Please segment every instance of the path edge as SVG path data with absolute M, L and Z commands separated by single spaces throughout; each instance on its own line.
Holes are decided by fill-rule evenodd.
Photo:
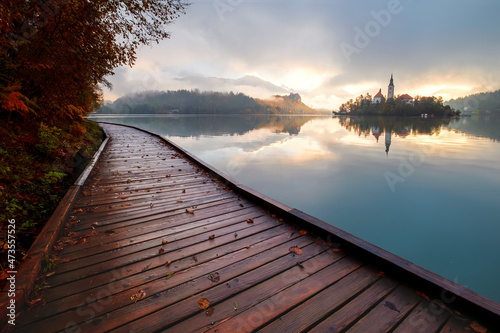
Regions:
M 15 277 L 15 281 L 16 289 L 14 298 L 8 297 L 10 285 L 9 281 L 0 292 L 0 327 L 7 329 L 9 319 L 8 315 L 10 311 L 7 307 L 11 302 L 11 298 L 15 300 L 15 304 L 16 316 L 23 309 L 34 286 L 34 284 L 40 273 L 42 260 L 45 253 L 50 253 L 64 226 L 64 222 L 68 217 L 74 204 L 76 198 L 80 193 L 84 183 L 88 178 L 109 141 L 110 137 L 104 128 L 102 128 L 105 138 L 87 166 L 76 181 L 68 190 L 63 198 L 29 249 L 24 259 L 20 264 Z

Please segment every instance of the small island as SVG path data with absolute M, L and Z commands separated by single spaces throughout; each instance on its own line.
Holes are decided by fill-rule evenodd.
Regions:
M 391 74 L 390 82 L 388 86 L 388 91 L 387 98 L 382 94 L 381 89 L 373 98 L 368 92 L 365 96 L 361 95 L 354 100 L 352 99 L 341 105 L 338 112 L 333 112 L 334 114 L 341 115 L 372 116 L 372 115 L 381 116 L 405 116 L 436 117 L 450 117 L 459 116 L 460 112 L 453 109 L 448 105 L 443 105 L 443 101 L 442 97 L 433 97 L 417 96 L 414 98 L 407 94 L 398 95 L 396 98 L 394 92 L 394 84 L 393 77 Z

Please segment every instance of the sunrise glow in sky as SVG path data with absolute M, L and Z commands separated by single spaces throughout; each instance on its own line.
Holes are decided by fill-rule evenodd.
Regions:
M 306 104 L 315 108 L 337 109 L 342 102 L 368 92 L 373 96 L 381 88 L 386 96 L 390 73 L 394 74 L 395 94 L 426 95 L 442 96 L 444 100 L 480 92 L 500 89 L 500 21 L 497 16 L 500 11 L 500 2 L 496 0 L 362 0 L 192 0 L 186 14 L 166 28 L 171 34 L 171 38 L 151 47 L 141 48 L 135 67 L 120 67 L 110 79 L 113 90 L 104 90 L 105 100 L 113 100 L 128 93 L 149 90 L 198 89 L 202 90 L 243 92 L 253 97 L 265 98 L 273 94 L 299 93 Z M 234 81 L 248 75 L 259 78 L 268 84 L 259 84 L 252 80 Z

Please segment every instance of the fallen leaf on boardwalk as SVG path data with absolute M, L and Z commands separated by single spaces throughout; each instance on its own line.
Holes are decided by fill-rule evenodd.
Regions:
M 167 178 L 171 177 L 171 175 L 169 174 L 167 174 L 166 177 Z
M 127 179 L 127 183 L 131 183 L 131 179 Z
M 47 274 L 46 273 L 46 277 L 49 277 L 55 274 L 55 272 L 51 272 Z
M 425 298 L 426 300 L 430 301 L 430 298 L 424 293 L 417 290 L 416 293 L 421 296 Z
M 234 236 L 235 237 L 239 236 L 238 235 L 235 231 Z
M 165 266 L 169 266 L 171 263 L 171 261 L 167 261 L 165 264 Z M 167 278 L 168 278 L 168 277 L 167 276 Z
M 271 215 L 272 218 L 276 218 L 276 215 L 274 214 Z
M 186 213 L 190 214 L 194 214 L 194 211 L 192 210 L 186 209 Z
M 182 203 L 184 201 L 180 200 L 177 200 L 176 203 Z
M 208 278 L 211 281 L 215 283 L 219 282 L 220 278 L 220 276 L 218 272 L 216 272 L 214 273 L 209 275 Z
M 174 273 L 175 272 L 171 272 L 167 275 L 166 279 L 168 279 L 172 277 Z
M 182 193 L 186 193 L 186 190 L 184 189 L 183 188 Z
M 393 303 L 389 302 L 390 301 L 385 301 L 384 306 L 389 308 L 390 309 L 394 311 L 400 312 Z
M 245 247 L 248 249 L 250 249 L 251 245 L 249 245 Z
M 292 246 L 291 248 L 290 246 L 289 252 L 299 255 L 302 254 L 303 251 L 297 246 Z
M 199 299 L 198 303 L 198 307 L 203 310 L 203 309 L 207 309 L 210 305 L 210 303 L 207 298 L 203 298 Z
M 477 321 L 475 321 L 469 325 L 475 331 L 481 333 L 486 333 L 487 331 L 487 329 L 486 328 L 481 326 Z
M 162 254 L 166 251 L 162 248 L 159 249 L 159 254 Z
M 237 308 L 237 304 L 238 303 L 234 302 L 233 307 L 234 311 L 237 311 L 238 307 Z
M 249 223 L 253 223 L 254 222 L 253 218 L 250 218 L 249 220 L 248 218 L 246 222 Z
M 308 232 L 305 230 L 300 230 L 298 231 L 299 235 L 306 235 Z
M 39 299 L 35 299 L 28 302 L 28 306 L 29 304 L 30 309 L 34 306 L 43 301 L 43 299 L 41 298 L 37 298 Z
M 142 271 L 144 271 L 148 270 L 151 265 L 151 263 L 149 264 L 142 269 Z
M 342 252 L 342 249 L 338 248 L 333 248 L 331 249 L 335 252 Z M 379 275 L 380 276 L 383 276 L 381 275 L 380 274 L 379 272 Z M 381 272 L 382 274 L 384 273 L 382 272 Z
M 215 234 L 211 235 L 210 234 L 208 238 L 210 239 L 214 239 L 215 238 Z
M 162 244 L 167 244 L 168 241 L 166 239 L 162 239 Z
M 244 207 L 244 205 L 243 204 L 239 204 L 240 207 Z
M 139 291 L 133 294 L 130 298 L 134 303 L 138 301 L 139 300 L 143 299 L 146 295 L 146 294 L 143 290 L 139 290 Z
M 84 211 L 81 209 L 77 209 L 73 211 L 75 212 L 73 213 L 82 212 Z
M 90 194 L 91 193 L 87 190 L 83 190 L 82 192 L 84 196 L 89 196 Z
M 152 203 L 150 203 L 150 208 L 153 208 L 154 206 L 154 204 Z
M 206 315 L 209 316 L 210 316 L 214 313 L 215 309 L 213 307 L 209 307 L 205 312 Z
M 282 222 L 284 221 L 283 218 L 279 218 L 279 221 Z

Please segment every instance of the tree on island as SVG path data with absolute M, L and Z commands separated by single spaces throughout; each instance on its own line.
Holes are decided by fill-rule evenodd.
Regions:
M 362 115 L 394 116 L 420 116 L 422 113 L 432 117 L 447 117 L 459 114 L 448 105 L 443 105 L 442 97 L 428 97 L 416 96 L 411 103 L 401 97 L 388 99 L 382 98 L 381 103 L 374 102 L 371 96 L 368 92 L 365 96 L 361 95 L 354 100 L 351 99 L 340 106 L 339 113 L 343 114 L 364 116 Z

